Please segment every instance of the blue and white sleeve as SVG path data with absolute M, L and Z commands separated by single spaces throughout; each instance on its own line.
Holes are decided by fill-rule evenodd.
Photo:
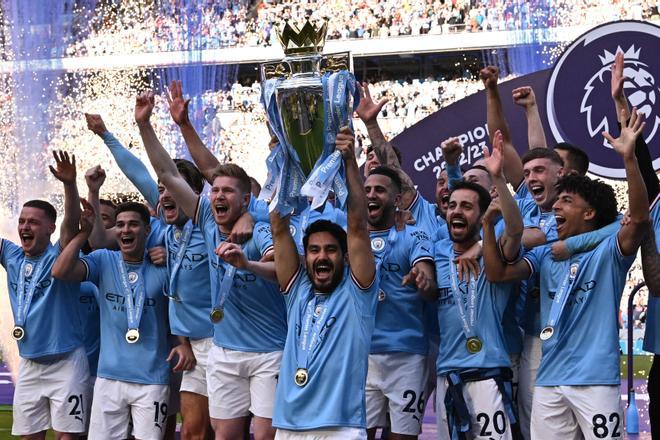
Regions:
M 124 147 L 118 139 L 111 133 L 107 131 L 100 136 L 110 151 L 121 170 L 152 207 L 156 207 L 158 202 L 159 195 L 158 186 L 141 160 Z
M 448 188 L 451 190 L 453 186 L 453 181 L 457 181 L 462 179 L 462 173 L 459 165 L 458 164 L 454 165 L 450 165 L 448 163 L 446 167 L 448 183 Z

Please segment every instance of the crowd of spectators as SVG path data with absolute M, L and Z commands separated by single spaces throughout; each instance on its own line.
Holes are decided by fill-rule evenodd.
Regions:
M 118 6 L 120 10 L 107 11 L 108 6 L 102 2 L 96 11 L 88 11 L 90 26 L 79 31 L 64 52 L 68 56 L 105 55 L 115 53 L 131 53 L 224 48 L 241 46 L 268 46 L 277 44 L 276 27 L 282 26 L 285 20 L 302 23 L 307 17 L 316 23 L 328 20 L 328 39 L 380 38 L 428 34 L 437 35 L 453 32 L 469 32 L 538 29 L 579 25 L 594 25 L 613 20 L 626 19 L 646 20 L 658 18 L 660 1 L 654 0 L 450 0 L 341 0 L 319 1 L 311 0 L 293 1 L 275 0 L 203 2 L 183 2 L 179 0 L 162 0 L 138 7 Z M 113 16 L 112 20 L 105 19 L 108 15 Z

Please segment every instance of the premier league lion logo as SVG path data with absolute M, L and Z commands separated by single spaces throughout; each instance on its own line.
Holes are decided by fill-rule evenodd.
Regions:
M 565 49 L 552 71 L 547 90 L 547 109 L 549 125 L 557 142 L 570 142 L 589 152 L 591 162 L 589 171 L 607 178 L 624 178 L 625 174 L 621 160 L 602 136 L 603 130 L 614 134 L 619 132 L 614 104 L 611 98 L 611 70 L 616 54 L 621 51 L 624 55 L 624 75 L 627 79 L 624 84 L 624 90 L 631 107 L 635 106 L 645 117 L 647 123 L 644 132 L 645 139 L 650 147 L 654 168 L 660 168 L 660 153 L 657 146 L 660 134 L 660 58 L 657 54 L 660 46 L 660 28 L 649 23 L 630 21 L 624 21 L 607 24 L 593 29 L 580 37 Z

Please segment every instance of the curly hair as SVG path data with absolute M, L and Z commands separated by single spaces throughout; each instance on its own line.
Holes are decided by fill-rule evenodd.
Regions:
M 595 228 L 598 229 L 615 221 L 618 214 L 616 198 L 613 188 L 609 185 L 597 179 L 590 179 L 589 177 L 576 175 L 568 175 L 560 178 L 556 186 L 558 193 L 565 192 L 578 195 L 585 200 L 588 205 L 596 210 L 595 223 Z

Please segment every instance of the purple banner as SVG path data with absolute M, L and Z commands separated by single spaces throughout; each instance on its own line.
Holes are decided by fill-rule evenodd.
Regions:
M 606 24 L 590 30 L 567 47 L 553 68 L 520 77 L 500 84 L 500 94 L 515 148 L 522 154 L 527 150 L 527 127 L 523 109 L 514 104 L 511 95 L 513 89 L 523 86 L 533 86 L 548 142 L 551 146 L 558 142 L 570 142 L 585 150 L 591 159 L 590 172 L 607 178 L 620 179 L 625 177 L 622 160 L 603 140 L 601 131 L 609 131 L 618 134 L 615 110 L 610 94 L 610 70 L 617 50 L 625 54 L 624 75 L 629 78 L 624 85 L 629 102 L 645 114 L 647 123 L 644 132 L 656 170 L 660 169 L 660 57 L 657 52 L 660 45 L 660 27 L 643 22 L 624 21 Z M 440 145 L 443 140 L 457 135 L 465 146 L 461 164 L 470 164 L 482 157 L 482 146 L 489 146 L 486 122 L 486 96 L 484 91 L 480 91 L 434 113 L 395 137 L 392 142 L 402 150 L 404 169 L 412 178 L 424 196 L 433 199 L 436 180 L 444 166 Z

